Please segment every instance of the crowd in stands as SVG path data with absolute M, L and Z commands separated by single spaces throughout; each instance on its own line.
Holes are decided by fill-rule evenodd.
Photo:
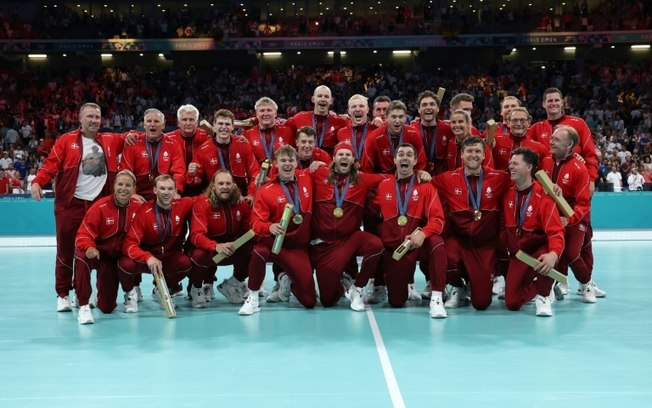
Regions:
M 254 117 L 253 104 L 260 96 L 269 96 L 279 104 L 279 116 L 287 118 L 299 111 L 312 109 L 309 94 L 320 83 L 331 87 L 335 101 L 332 111 L 345 114 L 347 98 L 356 93 L 367 95 L 371 101 L 380 94 L 404 101 L 415 115 L 417 94 L 426 89 L 448 89 L 439 114 L 446 118 L 450 97 L 459 92 L 467 92 L 475 97 L 474 122 L 480 129 L 489 118 L 499 121 L 499 103 L 505 95 L 516 95 L 529 110 L 535 121 L 546 117 L 541 105 L 542 90 L 550 86 L 561 88 L 566 96 L 566 113 L 584 118 L 591 127 L 602 165 L 599 183 L 606 183 L 611 168 L 618 166 L 625 190 L 632 165 L 636 166 L 648 184 L 652 168 L 650 134 L 652 130 L 652 67 L 648 64 L 586 64 L 580 71 L 572 61 L 550 65 L 545 70 L 537 65 L 509 65 L 488 68 L 466 65 L 452 70 L 429 72 L 407 72 L 393 66 L 346 66 L 340 68 L 305 66 L 259 72 L 255 69 L 249 72 L 217 68 L 210 70 L 158 70 L 105 68 L 101 71 L 87 70 L 59 72 L 0 72 L 0 139 L 3 157 L 0 166 L 20 178 L 22 189 L 29 189 L 25 181 L 31 170 L 40 166 L 58 135 L 78 126 L 78 107 L 85 101 L 95 101 L 103 108 L 103 130 L 122 131 L 139 127 L 146 108 L 155 107 L 165 112 L 169 131 L 176 126 L 175 112 L 179 105 L 190 103 L 198 107 L 203 118 L 211 118 L 214 111 L 220 108 L 231 109 L 238 119 Z
M 604 1 L 590 9 L 585 0 L 567 4 L 563 10 L 551 11 L 547 8 L 531 7 L 525 2 L 522 9 L 514 7 L 503 8 L 499 2 L 484 2 L 473 8 L 464 3 L 442 1 L 437 9 L 428 0 L 416 7 L 404 6 L 396 8 L 392 5 L 372 11 L 360 11 L 351 15 L 348 10 L 326 11 L 318 18 L 306 18 L 302 11 L 295 16 L 293 9 L 269 16 L 266 10 L 245 8 L 235 3 L 232 9 L 216 7 L 210 9 L 186 7 L 178 9 L 155 8 L 153 3 L 147 11 L 137 6 L 128 11 L 116 10 L 112 12 L 105 6 L 85 13 L 83 8 L 56 7 L 44 7 L 32 18 L 16 14 L 0 15 L 0 39 L 21 39 L 44 38 L 54 39 L 129 38 L 211 38 L 220 39 L 233 37 L 298 36 L 419 35 L 442 34 L 446 36 L 483 33 L 638 30 L 652 29 L 652 16 L 646 13 L 645 4 L 642 0 Z

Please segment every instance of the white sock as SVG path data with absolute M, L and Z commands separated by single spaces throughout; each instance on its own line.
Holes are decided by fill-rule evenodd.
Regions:
M 250 292 L 249 296 L 252 297 L 258 298 L 259 294 L 259 290 L 255 290 L 257 291 L 250 290 Z
M 438 296 L 441 300 L 442 296 L 442 292 L 440 291 L 432 291 L 431 296 L 431 300 L 437 298 Z

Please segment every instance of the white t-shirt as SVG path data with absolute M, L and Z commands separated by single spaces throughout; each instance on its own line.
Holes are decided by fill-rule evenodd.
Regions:
M 606 178 L 607 182 L 613 184 L 613 191 L 616 192 L 621 192 L 622 190 L 622 175 L 618 172 L 609 172 L 609 173 Z
M 645 181 L 643 177 L 640 173 L 635 174 L 631 173 L 628 178 L 628 182 L 629 190 L 631 191 L 635 191 L 642 190 L 644 185 Z
M 101 192 L 107 180 L 107 170 L 105 156 L 101 146 L 93 139 L 82 137 L 83 144 L 82 157 L 74 196 L 79 199 L 91 201 L 95 199 Z
M 26 184 L 27 192 L 31 193 L 33 180 L 37 177 L 36 176 L 35 174 L 33 175 L 31 174 L 27 176 L 27 182 Z

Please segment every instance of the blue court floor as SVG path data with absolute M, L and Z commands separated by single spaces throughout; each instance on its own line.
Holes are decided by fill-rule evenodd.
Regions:
M 481 313 L 469 308 L 450 310 L 447 320 L 429 319 L 426 301 L 399 309 L 376 305 L 361 313 L 352 312 L 344 300 L 337 308 L 304 310 L 298 303 L 263 305 L 260 313 L 247 317 L 237 315 L 239 306 L 229 305 L 220 294 L 206 310 L 191 309 L 188 300 L 177 298 L 177 318 L 168 320 L 148 294 L 137 315 L 122 314 L 121 301 L 117 311 L 108 316 L 94 310 L 96 325 L 79 326 L 75 313 L 56 313 L 53 285 L 54 248 L 0 248 L 0 311 L 0 407 L 286 407 L 547 407 L 650 407 L 652 402 L 652 287 L 652 241 L 595 242 L 595 280 L 609 295 L 594 305 L 583 304 L 575 293 L 555 305 L 553 318 L 536 318 L 532 303 L 519 312 L 509 312 L 496 297 L 490 309 Z M 143 279 L 144 293 L 151 293 L 151 279 Z M 423 277 L 417 274 L 417 288 L 424 287 Z M 232 271 L 218 271 L 220 280 Z M 578 282 L 569 278 L 574 293 Z M 265 287 L 272 287 L 270 272 Z

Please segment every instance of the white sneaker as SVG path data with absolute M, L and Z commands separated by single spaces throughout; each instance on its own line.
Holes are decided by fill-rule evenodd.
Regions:
M 66 297 L 57 297 L 57 312 L 68 312 L 72 311 L 72 307 L 69 296 L 64 296 Z
M 205 296 L 203 287 L 195 288 L 194 285 L 191 289 L 190 293 L 191 297 L 191 303 L 194 308 L 202 308 L 206 307 L 206 298 Z
M 429 313 L 431 318 L 447 318 L 447 313 L 444 307 L 443 299 L 441 295 L 433 295 L 430 300 Z
M 284 302 L 288 302 L 290 297 L 291 291 L 291 284 L 292 282 L 290 278 L 286 273 L 282 272 L 279 276 L 278 281 L 279 279 L 279 286 L 278 295 L 280 300 Z
M 132 290 L 124 294 L 124 303 L 123 305 L 124 309 L 124 313 L 134 313 L 138 312 L 138 305 L 139 293 L 138 286 L 135 286 Z M 142 294 L 139 295 L 142 296 Z
M 241 282 L 234 278 L 233 277 L 234 285 L 236 291 L 239 295 L 243 302 L 247 297 L 248 297 L 250 292 L 245 282 Z M 264 292 L 264 289 L 261 285 L 261 289 L 259 291 L 259 297 L 261 297 L 261 293 Z
M 592 286 L 590 281 L 589 283 L 580 285 L 582 289 L 582 302 L 587 303 L 595 303 L 597 302 L 595 290 L 594 292 L 594 286 Z
M 504 293 L 504 279 L 502 276 L 498 276 L 493 279 L 492 293 L 496 295 L 500 295 L 502 291 L 503 295 Z
M 242 304 L 243 302 L 242 295 L 236 286 L 232 282 L 230 278 L 225 280 L 217 286 L 217 290 L 232 304 Z
M 137 285 L 133 287 L 136 291 L 137 295 L 137 302 L 142 302 L 144 299 L 140 286 Z
M 463 287 L 453 287 L 448 299 L 445 303 L 445 307 L 449 309 L 457 308 L 467 306 L 469 305 L 469 301 L 467 298 L 467 290 L 465 286 Z
M 425 286 L 421 294 L 421 298 L 425 300 L 426 299 L 430 299 L 432 295 L 432 289 L 431 282 L 429 281 L 427 281 Z
M 346 298 L 350 300 L 350 306 L 352 310 L 357 311 L 365 311 L 365 306 L 363 298 L 363 289 L 357 287 L 353 285 L 349 289 L 345 294 Z
M 375 283 L 374 285 L 375 279 L 376 278 L 370 278 L 368 281 L 368 282 L 364 289 L 364 293 L 366 294 L 367 298 L 371 297 L 374 291 Z
M 74 294 L 68 298 L 70 298 L 70 303 L 72 308 L 79 308 L 79 303 L 77 298 L 75 294 Z
M 536 316 L 549 317 L 553 315 L 552 308 L 552 302 L 550 298 L 545 296 L 537 295 L 535 298 Z
M 409 283 L 411 284 L 408 284 L 408 300 L 419 301 L 423 300 L 422 299 L 421 294 L 416 290 L 413 283 Z
M 595 294 L 596 299 L 597 298 L 602 298 L 606 297 L 607 294 L 605 290 L 600 289 L 592 280 L 587 284 L 592 286 Z M 577 290 L 577 294 L 579 295 L 583 295 L 582 289 L 580 285 Z
M 165 309 L 162 303 L 161 302 L 159 295 L 158 289 L 156 286 L 153 288 L 152 295 L 152 299 L 157 303 L 158 303 L 161 309 Z M 171 301 L 174 305 L 174 299 L 171 297 Z
M 89 305 L 84 305 L 79 308 L 78 316 L 77 319 L 80 325 L 93 324 L 95 323 L 92 311 Z
M 213 285 L 209 283 L 205 284 L 203 284 L 202 289 L 205 298 L 207 302 L 214 299 L 215 297 L 214 288 L 213 290 Z
M 387 298 L 387 291 L 386 286 L 373 286 L 373 290 L 371 294 L 368 298 L 368 303 L 371 304 L 376 304 L 384 302 Z
M 353 281 L 352 277 L 348 274 L 347 273 L 343 273 L 342 277 L 340 280 L 342 285 L 344 289 L 345 294 L 348 292 L 353 285 Z
M 275 284 L 272 289 L 271 293 L 267 296 L 266 301 L 271 303 L 280 302 L 281 300 L 279 296 L 279 290 L 280 286 L 278 282 L 275 282 Z
M 565 297 L 560 286 L 562 284 L 558 283 L 555 283 L 553 287 L 553 297 L 554 295 L 556 301 L 559 301 L 564 300 Z
M 259 303 L 258 294 L 248 296 L 243 305 L 240 309 L 239 312 L 240 315 L 251 315 L 260 311 Z
M 569 291 L 569 287 L 568 283 L 563 284 L 559 283 L 558 285 L 562 295 L 564 296 L 568 295 Z

